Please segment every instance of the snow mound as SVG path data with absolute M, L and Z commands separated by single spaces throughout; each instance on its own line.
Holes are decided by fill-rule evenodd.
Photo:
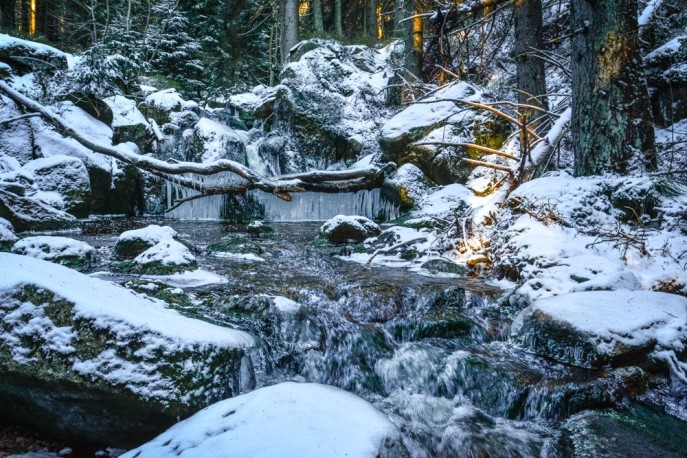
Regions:
M 165 111 L 177 111 L 184 105 L 184 101 L 180 94 L 177 93 L 175 89 L 166 89 L 161 91 L 155 92 L 149 95 L 145 99 L 145 103 L 152 106 Z
M 187 247 L 179 242 L 171 238 L 160 241 L 150 248 L 146 250 L 135 258 L 133 262 L 143 265 L 154 263 L 159 263 L 163 265 L 167 265 L 174 264 L 183 265 L 191 263 L 196 260 Z
M 90 245 L 84 242 L 65 237 L 49 236 L 36 236 L 32 237 L 27 237 L 17 242 L 12 249 L 14 253 L 52 262 L 56 262 L 63 258 L 86 259 L 93 257 L 95 253 L 95 249 Z
M 150 245 L 154 245 L 164 240 L 171 239 L 177 236 L 176 231 L 168 226 L 150 225 L 146 227 L 139 229 L 127 231 L 121 234 L 118 239 L 118 242 L 123 241 L 133 241 L 140 240 L 148 242 Z
M 198 458 L 224 456 L 260 458 L 289 456 L 303 458 L 314 458 L 344 456 L 351 458 L 361 457 L 401 456 L 404 451 L 400 442 L 398 429 L 387 417 L 368 402 L 338 388 L 317 384 L 302 384 L 289 382 L 259 389 L 250 393 L 216 403 L 170 429 L 150 442 L 123 455 L 122 458 L 144 457 L 148 458 L 173 456 Z
M 116 95 L 104 99 L 104 101 L 111 109 L 113 113 L 113 118 L 112 127 L 125 126 L 130 126 L 140 124 L 147 125 L 146 119 L 136 106 L 136 102 L 120 95 Z
M 11 223 L 5 219 L 0 217 L 0 248 L 4 244 L 10 244 L 14 243 L 17 239 L 16 235 L 13 233 L 13 229 Z

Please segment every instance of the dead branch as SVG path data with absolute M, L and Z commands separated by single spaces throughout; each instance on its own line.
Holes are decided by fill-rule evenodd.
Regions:
M 462 161 L 469 164 L 479 166 L 490 168 L 501 171 L 507 172 L 511 177 L 515 175 L 512 169 L 508 167 L 482 161 L 466 158 L 462 158 Z
M 382 254 L 387 254 L 395 250 L 404 246 L 412 244 L 418 242 L 423 242 L 427 240 L 427 237 L 421 237 L 413 239 L 404 241 L 394 245 L 387 248 L 381 248 L 376 250 L 368 260 L 365 265 L 367 268 L 371 262 L 377 255 Z
M 2 120 L 0 122 L 0 126 L 1 126 L 29 118 L 40 116 L 38 113 L 31 113 L 27 114 L 11 118 Z
M 169 162 L 141 155 L 125 144 L 113 146 L 100 143 L 74 128 L 66 121 L 43 105 L 27 97 L 13 89 L 4 82 L 0 80 L 0 91 L 21 106 L 40 116 L 64 135 L 74 139 L 89 150 L 114 158 L 174 182 L 182 186 L 197 190 L 202 196 L 209 195 L 241 193 L 255 189 L 274 194 L 285 200 L 290 200 L 289 193 L 300 192 L 322 192 L 329 193 L 350 192 L 381 187 L 385 170 L 396 165 L 388 164 L 383 168 L 372 165 L 361 169 L 338 171 L 315 171 L 272 177 L 265 177 L 237 162 L 225 159 L 207 163 L 179 162 Z M 244 181 L 221 186 L 210 185 L 181 175 L 192 174 L 203 176 L 215 175 L 227 171 Z
M 422 146 L 429 145 L 440 146 L 457 147 L 461 147 L 472 148 L 489 154 L 493 154 L 498 155 L 505 158 L 517 161 L 520 159 L 515 156 L 505 152 L 487 147 L 471 143 L 458 143 L 448 142 L 430 141 L 428 142 L 421 142 L 413 143 L 412 146 Z

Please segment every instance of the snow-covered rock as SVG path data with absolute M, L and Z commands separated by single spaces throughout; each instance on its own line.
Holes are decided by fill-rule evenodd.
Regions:
M 379 226 L 369 219 L 362 216 L 354 216 L 338 215 L 324 223 L 320 230 L 320 234 L 330 242 L 336 244 L 351 243 L 360 243 L 366 239 L 380 234 L 381 230 Z
M 112 283 L 87 276 L 65 267 L 25 256 L 0 253 L 0 365 L 3 390 L 0 390 L 0 407 L 4 414 L 60 437 L 127 447 L 138 444 L 201 408 L 252 387 L 250 371 L 245 365 L 246 350 L 256 344 L 254 338 L 247 333 L 184 317 L 161 302 L 135 293 Z
M 95 261 L 95 249 L 87 243 L 69 238 L 53 236 L 34 236 L 24 238 L 14 244 L 12 251 L 13 253 L 27 256 L 67 266 L 78 270 L 89 267 Z
M 39 191 L 59 194 L 57 201 L 47 201 L 54 206 L 78 217 L 86 217 L 89 213 L 90 183 L 88 171 L 85 165 L 79 158 L 62 155 L 56 155 L 31 161 L 24 165 L 23 169 L 32 176 L 35 184 Z
M 0 218 L 0 251 L 9 251 L 14 244 L 17 240 L 17 238 L 13 231 L 13 228 L 10 222 L 3 218 Z
M 687 298 L 664 293 L 641 291 L 592 291 L 566 294 L 536 301 L 517 316 L 511 330 L 516 340 L 533 351 L 561 362 L 581 367 L 596 368 L 608 365 L 630 365 L 646 362 L 647 356 L 653 352 L 661 357 L 661 352 L 683 352 L 687 343 Z
M 384 181 L 383 194 L 393 202 L 398 203 L 402 210 L 407 210 L 412 208 L 419 203 L 420 199 L 427 195 L 433 183 L 429 180 L 417 166 L 407 163 L 398 168 L 395 173 Z
M 18 65 L 22 70 L 27 68 L 31 70 L 35 70 L 44 69 L 54 71 L 55 69 L 62 70 L 67 68 L 68 64 L 68 56 L 63 52 L 50 46 L 30 41 L 24 40 L 5 34 L 0 34 L 0 60 L 11 64 Z
M 176 232 L 171 227 L 165 226 L 151 225 L 144 228 L 125 232 L 120 235 L 113 249 L 116 256 L 125 261 L 115 267 L 117 271 L 155 275 L 162 275 L 178 273 L 197 269 L 198 265 L 195 257 L 190 251 L 187 245 L 181 242 Z
M 211 120 L 207 118 L 201 118 L 194 128 L 191 146 L 187 160 L 198 162 L 208 162 L 223 159 L 229 159 L 244 164 L 247 162 L 245 145 L 242 139 L 235 130 L 227 126 Z
M 287 382 L 258 390 L 211 406 L 173 427 L 150 442 L 123 455 L 122 458 L 166 457 L 172 455 L 181 457 L 208 458 L 221 455 L 254 458 L 283 457 L 316 458 L 342 456 L 353 458 L 401 458 L 409 454 L 401 442 L 399 430 L 385 415 L 369 403 L 341 389 L 324 385 Z
M 459 82 L 441 89 L 421 102 L 413 104 L 391 118 L 382 126 L 379 143 L 384 153 L 384 159 L 399 164 L 411 163 L 416 165 L 431 179 L 440 184 L 453 183 L 460 174 L 463 178 L 467 175 L 461 172 L 462 167 L 460 159 L 465 153 L 459 155 L 449 151 L 440 151 L 438 147 L 431 145 L 413 146 L 414 141 L 460 143 L 475 142 L 473 126 L 477 113 L 449 100 L 458 100 L 479 101 L 484 94 L 474 86 L 465 82 Z
M 5 189 L 0 188 L 0 217 L 4 218 L 9 221 L 17 232 L 69 229 L 76 227 L 78 223 L 77 219 L 73 216 L 63 211 L 57 209 L 44 203 L 40 200 L 16 194 Z
M 152 141 L 152 136 L 149 131 L 147 121 L 137 107 L 136 102 L 121 95 L 116 95 L 104 99 L 104 101 L 109 107 L 113 114 L 113 119 L 111 125 L 113 131 L 112 140 L 113 144 L 116 144 L 130 141 L 136 144 L 141 150 L 145 150 Z
M 182 110 L 185 102 L 179 93 L 174 89 L 166 89 L 152 93 L 145 97 L 144 101 L 139 107 L 146 118 L 153 118 L 160 126 L 170 122 L 170 113 Z

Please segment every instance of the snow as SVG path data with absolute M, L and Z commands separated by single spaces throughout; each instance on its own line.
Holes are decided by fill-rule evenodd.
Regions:
M 649 0 L 644 8 L 641 13 L 638 19 L 638 23 L 639 27 L 643 27 L 649 25 L 651 20 L 652 19 L 657 8 L 663 3 L 662 0 Z
M 14 37 L 6 34 L 0 33 L 0 48 L 19 46 L 31 49 L 38 53 L 45 54 L 50 54 L 67 59 L 68 54 L 67 54 L 62 51 L 48 45 L 43 44 Z
M 393 117 L 382 126 L 381 137 L 393 139 L 405 134 L 414 129 L 430 126 L 441 123 L 446 123 L 450 120 L 458 122 L 462 116 L 470 116 L 463 107 L 459 107 L 454 102 L 444 100 L 449 99 L 479 101 L 482 94 L 477 88 L 465 82 L 458 82 L 442 89 L 432 96 L 425 99 L 421 103 L 413 104 Z
M 220 252 L 213 252 L 212 256 L 220 258 L 225 258 L 241 260 L 260 262 L 264 262 L 265 259 L 252 253 L 242 253 Z
M 95 253 L 95 249 L 87 243 L 69 238 L 54 236 L 34 236 L 24 238 L 14 244 L 12 251 L 16 254 L 28 256 L 42 260 L 51 261 L 58 257 L 63 257 L 70 256 L 84 258 Z
M 10 222 L 0 216 L 0 242 L 13 242 L 17 240 L 17 238 L 13 232 L 13 228 Z
M 418 205 L 419 209 L 413 212 L 413 217 L 432 216 L 440 218 L 446 218 L 452 215 L 454 211 L 461 205 L 465 205 L 473 199 L 474 195 L 468 188 L 460 184 L 451 184 L 437 190 L 423 198 Z
M 125 231 L 118 237 L 118 241 L 123 241 L 142 240 L 147 242 L 152 245 L 154 245 L 164 240 L 171 239 L 177 236 L 176 231 L 168 226 L 151 225 L 140 229 Z
M 640 347 L 655 341 L 662 349 L 682 350 L 687 339 L 687 298 L 665 293 L 642 291 L 593 291 L 567 294 L 535 301 L 531 307 L 522 311 L 513 323 L 512 332 L 518 333 L 526 316 L 539 311 L 555 320 L 567 323 L 581 332 L 590 334 L 599 339 L 599 348 L 610 352 L 618 343 L 630 347 Z
M 109 106 L 113 113 L 113 118 L 112 127 L 124 126 L 128 126 L 140 124 L 147 125 L 147 121 L 143 115 L 138 109 L 135 101 L 120 95 L 116 95 L 104 99 L 103 101 Z
M 320 233 L 327 234 L 331 232 L 340 225 L 345 224 L 354 228 L 362 233 L 367 233 L 370 231 L 379 231 L 380 229 L 378 225 L 366 217 L 360 216 L 351 216 L 339 214 L 330 219 L 323 224 L 320 229 Z
M 345 456 L 350 458 L 379 456 L 387 438 L 397 438 L 398 431 L 388 418 L 368 402 L 338 388 L 317 384 L 304 384 L 288 382 L 256 390 L 250 393 L 216 403 L 173 427 L 148 443 L 123 455 L 122 458 L 144 457 L 149 458 L 175 456 L 182 458 L 250 457 L 254 458 L 283 457 L 315 458 Z
M 183 98 L 177 93 L 175 89 L 166 89 L 161 91 L 155 92 L 145 97 L 145 103 L 160 109 L 167 111 L 175 111 L 181 108 L 184 102 Z
M 228 150 L 228 145 L 235 143 L 242 143 L 242 140 L 236 131 L 229 127 L 207 118 L 201 118 L 195 127 L 194 135 L 198 135 L 202 139 L 204 150 L 202 156 L 202 162 L 206 163 L 226 158 Z
M 174 264 L 181 265 L 187 264 L 195 261 L 195 257 L 192 255 L 187 247 L 181 243 L 171 238 L 160 241 L 136 257 L 134 261 L 139 264 L 144 265 L 156 262 L 166 265 Z
M 676 53 L 687 40 L 687 35 L 682 35 L 675 37 L 670 40 L 652 51 L 645 56 L 644 59 L 647 62 L 659 59 L 668 58 Z
M 272 298 L 275 306 L 280 312 L 287 313 L 294 313 L 300 310 L 300 305 L 296 302 L 290 299 L 280 296 L 273 296 Z
M 166 308 L 164 302 L 139 295 L 125 288 L 110 282 L 87 276 L 62 266 L 20 255 L 5 253 L 0 253 L 0 289 L 5 294 L 18 289 L 24 285 L 33 285 L 51 291 L 68 301 L 74 303 L 75 316 L 95 321 L 98 327 L 111 330 L 119 334 L 125 334 L 133 332 L 151 332 L 169 340 L 169 346 L 191 345 L 233 347 L 248 347 L 254 344 L 254 338 L 245 332 L 220 327 L 205 322 L 184 317 L 174 310 Z

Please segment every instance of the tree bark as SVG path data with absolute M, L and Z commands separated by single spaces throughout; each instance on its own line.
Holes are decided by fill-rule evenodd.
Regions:
M 423 18 L 417 15 L 421 12 L 416 7 L 417 0 L 404 0 L 404 15 L 407 20 L 405 22 L 405 34 L 404 38 L 405 46 L 405 63 L 404 67 L 407 74 L 414 75 L 409 78 L 417 77 L 416 78 L 422 79 L 422 64 L 423 44 L 424 40 L 423 35 Z
M 635 160 L 642 160 L 649 169 L 655 167 L 656 161 L 652 113 L 642 66 L 638 43 L 637 0 L 571 0 L 571 17 L 573 34 L 572 51 L 572 118 L 571 127 L 575 157 L 575 175 L 595 175 L 609 170 L 625 174 Z
M 313 0 L 313 21 L 314 29 L 317 34 L 323 34 L 324 30 L 322 11 L 322 0 Z
M 515 35 L 514 52 L 516 64 L 516 88 L 519 89 L 518 98 L 519 103 L 535 105 L 548 110 L 548 105 L 545 97 L 540 97 L 547 93 L 546 86 L 544 62 L 531 54 L 532 50 L 543 49 L 542 28 L 542 5 L 541 0 L 516 0 L 513 7 L 514 29 Z M 530 111 L 527 118 L 534 114 Z
M 298 9 L 299 5 L 298 0 L 282 0 L 283 8 L 281 43 L 281 61 L 283 66 L 289 63 L 289 56 L 290 50 L 299 42 L 298 25 Z
M 335 0 L 335 29 L 336 37 L 340 39 L 343 37 L 342 14 L 342 0 Z
M 377 0 L 365 0 L 365 4 L 366 12 L 365 16 L 366 28 L 365 26 L 367 39 L 372 43 L 376 43 L 377 39 Z

